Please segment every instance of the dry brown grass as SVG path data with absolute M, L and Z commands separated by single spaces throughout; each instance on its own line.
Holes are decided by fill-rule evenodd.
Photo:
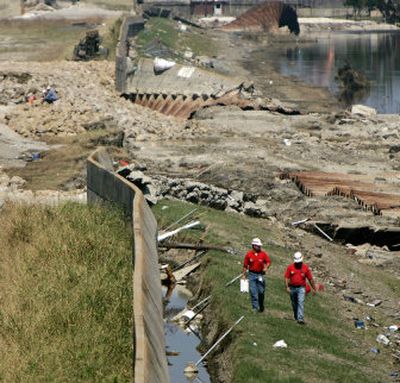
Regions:
M 8 206 L 2 210 L 0 220 L 0 245 L 2 249 L 0 259 L 0 347 L 2 354 L 0 361 L 0 382 L 123 382 L 131 380 L 131 319 L 132 315 L 131 270 L 131 244 L 130 235 L 120 214 L 107 211 L 98 207 L 88 207 L 75 204 L 69 204 L 56 208 L 43 208 L 31 206 Z
M 53 149 L 42 153 L 40 161 L 29 162 L 25 168 L 13 168 L 7 170 L 10 175 L 17 175 L 23 178 L 27 181 L 26 188 L 34 191 L 46 189 L 57 190 L 64 187 L 77 178 L 80 183 L 86 183 L 86 160 L 90 153 L 93 152 L 104 137 L 110 134 L 111 130 L 104 129 L 68 137 L 56 137 L 46 139 L 50 144 L 61 145 Z M 121 148 L 114 147 L 114 155 L 116 159 L 126 157 L 125 151 Z

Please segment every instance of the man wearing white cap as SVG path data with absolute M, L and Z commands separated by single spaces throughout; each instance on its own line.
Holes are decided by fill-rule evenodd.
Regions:
M 300 324 L 304 324 L 304 304 L 306 292 L 306 280 L 308 279 L 310 283 L 313 294 L 317 293 L 310 269 L 303 261 L 303 255 L 299 252 L 294 253 L 294 262 L 288 266 L 284 275 L 285 281 L 286 289 L 290 296 L 295 320 Z
M 271 263 L 269 256 L 266 252 L 261 250 L 262 244 L 260 238 L 254 238 L 251 243 L 252 249 L 248 251 L 245 257 L 243 267 L 243 274 L 242 278 L 246 279 L 246 271 L 248 270 L 249 287 L 252 306 L 253 310 L 259 312 L 264 312 L 265 277 L 264 276 Z

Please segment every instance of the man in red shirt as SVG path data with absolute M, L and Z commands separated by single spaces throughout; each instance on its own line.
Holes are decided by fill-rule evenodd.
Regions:
M 245 257 L 243 267 L 243 274 L 242 278 L 246 279 L 246 271 L 248 270 L 249 287 L 252 306 L 253 310 L 259 312 L 264 312 L 265 277 L 264 276 L 271 263 L 269 256 L 266 252 L 261 250 L 262 244 L 259 238 L 254 238 L 252 241 L 252 250 L 248 251 Z
M 290 296 L 295 320 L 300 324 L 304 324 L 304 304 L 306 292 L 306 280 L 309 280 L 313 294 L 317 293 L 310 269 L 303 261 L 303 255 L 299 252 L 294 253 L 294 263 L 288 266 L 284 275 L 285 281 L 286 289 Z

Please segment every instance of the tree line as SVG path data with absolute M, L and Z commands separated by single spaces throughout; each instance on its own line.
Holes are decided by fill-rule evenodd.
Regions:
M 344 5 L 353 7 L 355 15 L 360 15 L 362 11 L 367 10 L 369 13 L 374 10 L 379 10 L 387 23 L 395 24 L 400 21 L 400 0 L 345 0 Z

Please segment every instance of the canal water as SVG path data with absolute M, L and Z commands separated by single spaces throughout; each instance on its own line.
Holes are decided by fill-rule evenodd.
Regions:
M 196 377 L 190 379 L 185 376 L 183 372 L 189 361 L 190 362 L 196 363 L 202 356 L 197 348 L 201 340 L 199 330 L 192 325 L 193 330 L 187 329 L 185 330 L 176 323 L 171 321 L 174 316 L 186 308 L 187 302 L 191 297 L 190 291 L 181 286 L 177 285 L 172 291 L 168 291 L 166 287 L 163 287 L 163 292 L 164 300 L 166 304 L 165 309 L 165 335 L 167 350 L 169 354 L 173 353 L 178 355 L 169 355 L 168 359 L 170 378 L 171 383 L 186 383 L 190 382 L 197 383 L 210 383 L 210 379 L 206 368 L 201 364 L 198 366 L 199 372 Z
M 347 33 L 340 32 L 317 36 L 316 42 L 306 43 L 302 42 L 295 45 L 289 46 L 283 44 L 274 50 L 273 57 L 274 64 L 279 72 L 284 75 L 298 77 L 307 83 L 328 88 L 331 92 L 340 97 L 338 83 L 335 79 L 338 68 L 342 67 L 345 63 L 349 63 L 353 69 L 363 72 L 370 81 L 370 90 L 357 93 L 350 99 L 341 99 L 346 105 L 359 103 L 373 107 L 380 113 L 389 114 L 395 114 L 400 113 L 400 32 L 393 32 L 371 33 L 367 32 L 359 33 Z

